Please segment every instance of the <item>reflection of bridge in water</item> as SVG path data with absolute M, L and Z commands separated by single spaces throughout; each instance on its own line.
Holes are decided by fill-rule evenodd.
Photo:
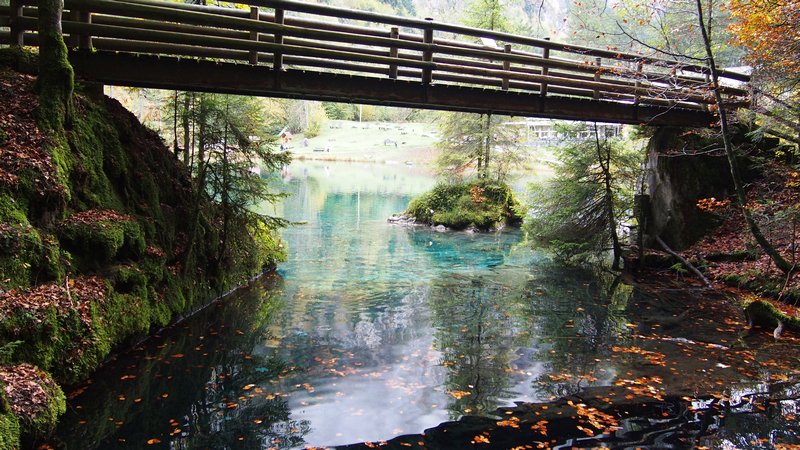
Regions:
M 297 98 L 536 117 L 638 124 L 708 126 L 714 119 L 708 71 L 705 67 L 621 52 L 614 48 L 600 49 L 576 46 L 541 39 L 424 20 L 371 13 L 287 0 L 247 0 L 248 10 L 146 0 L 66 0 L 62 25 L 77 73 L 86 80 L 119 85 Z M 9 25 L 9 31 L 0 31 L 0 43 L 37 45 L 37 10 L 29 0 L 12 0 L 11 7 L 0 7 L 0 26 Z M 746 89 L 726 86 L 722 88 L 728 105 L 745 105 L 748 100 Z M 749 82 L 749 76 L 723 70 L 720 74 L 734 85 Z

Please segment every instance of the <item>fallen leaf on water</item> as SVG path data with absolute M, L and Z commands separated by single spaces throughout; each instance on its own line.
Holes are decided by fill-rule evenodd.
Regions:
M 483 435 L 476 435 L 471 442 L 471 443 L 476 444 L 489 444 L 490 442 L 489 438 Z

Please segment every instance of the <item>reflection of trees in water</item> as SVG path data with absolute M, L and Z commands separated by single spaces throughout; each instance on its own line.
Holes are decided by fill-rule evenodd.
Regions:
M 180 325 L 164 331 L 159 339 L 147 342 L 138 350 L 121 356 L 119 360 L 98 371 L 82 393 L 70 401 L 69 412 L 61 423 L 56 441 L 65 448 L 115 448 L 121 439 L 133 446 L 143 446 L 147 440 L 156 438 L 174 448 L 285 448 L 301 445 L 309 424 L 290 420 L 287 400 L 278 395 L 270 395 L 271 384 L 284 370 L 286 364 L 273 356 L 250 355 L 258 343 L 268 338 L 263 331 L 280 304 L 282 282 L 278 276 L 269 276 L 254 288 L 225 300 L 225 305 L 217 304 Z
M 300 369 L 293 375 L 292 383 L 312 381 L 322 378 L 333 378 L 352 373 L 354 368 L 365 369 L 393 364 L 397 359 L 410 353 L 426 351 L 425 331 L 429 320 L 427 316 L 424 303 L 428 296 L 427 288 L 413 288 L 395 301 L 393 297 L 384 302 L 371 304 L 342 313 L 337 302 L 326 302 L 325 307 L 330 309 L 329 313 L 317 311 L 311 314 L 303 312 L 306 318 L 303 329 L 290 326 L 299 322 L 292 312 L 285 311 L 277 323 L 277 329 L 284 332 L 277 355 Z
M 606 272 L 593 272 L 589 270 L 542 266 L 536 270 L 526 289 L 529 299 L 528 314 L 534 318 L 533 333 L 539 340 L 538 351 L 533 357 L 537 360 L 545 363 L 545 373 L 536 380 L 533 389 L 544 395 L 561 397 L 579 392 L 585 386 L 609 380 L 614 374 L 607 373 L 601 362 L 609 353 L 625 323 L 623 313 L 632 292 L 631 287 L 622 284 L 620 277 Z
M 526 319 L 519 316 L 522 297 L 513 288 L 493 281 L 486 277 L 467 277 L 451 275 L 435 282 L 432 288 L 431 297 L 436 344 L 442 354 L 441 364 L 447 368 L 448 374 L 445 387 L 454 399 L 449 408 L 454 418 L 466 413 L 480 413 L 494 410 L 499 404 L 499 400 L 510 397 L 510 363 L 514 351 L 528 336 L 519 333 Z

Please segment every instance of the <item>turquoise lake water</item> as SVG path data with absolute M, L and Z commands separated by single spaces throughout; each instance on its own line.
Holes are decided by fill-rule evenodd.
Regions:
M 492 234 L 438 233 L 426 227 L 403 227 L 386 222 L 390 214 L 403 211 L 412 197 L 432 187 L 435 180 L 422 170 L 410 166 L 303 162 L 293 164 L 276 183 L 291 196 L 269 212 L 300 223 L 283 231 L 290 258 L 272 273 L 111 363 L 71 394 L 70 409 L 57 437 L 70 448 L 299 448 L 385 440 L 401 434 L 414 433 L 466 414 L 485 414 L 516 400 L 542 400 L 553 394 L 535 382 L 551 370 L 554 345 L 581 330 L 572 327 L 577 306 L 592 333 L 611 335 L 618 324 L 592 278 L 552 266 L 543 254 L 533 252 L 516 229 Z M 595 366 L 601 384 L 613 378 L 613 370 Z M 581 339 L 586 351 L 588 356 L 596 343 Z M 531 305 L 532 296 L 549 300 Z
M 799 402 L 769 403 L 762 410 L 739 405 L 713 408 L 714 399 L 694 399 L 714 386 L 730 386 L 730 398 L 750 398 L 796 389 L 796 384 L 769 387 L 774 363 L 768 362 L 759 370 L 735 366 L 751 356 L 746 349 L 729 346 L 736 333 L 735 320 L 697 314 L 697 322 L 673 333 L 651 319 L 669 313 L 681 302 L 698 303 L 712 300 L 692 290 L 665 289 L 663 293 L 640 292 L 612 276 L 561 267 L 527 244 L 519 229 L 487 234 L 441 233 L 426 227 L 406 227 L 387 223 L 389 215 L 403 211 L 411 198 L 434 186 L 434 178 L 418 168 L 401 165 L 298 162 L 271 181 L 290 196 L 267 212 L 298 223 L 282 231 L 289 257 L 277 269 L 110 362 L 85 383 L 69 391 L 68 411 L 52 442 L 55 447 L 73 449 L 239 449 L 362 448 L 401 436 L 386 447 L 399 449 L 428 440 L 428 448 L 452 449 L 444 423 L 468 416 L 468 438 L 496 426 L 497 408 L 520 402 L 544 404 L 592 389 L 605 395 L 616 386 L 641 385 L 640 380 L 653 380 L 648 404 L 638 403 L 637 417 L 621 419 L 619 432 L 588 441 L 582 426 L 561 421 L 551 437 L 563 439 L 559 444 L 589 448 L 608 444 L 613 447 L 682 448 L 698 433 L 713 434 L 711 443 L 736 442 L 735 448 L 760 448 L 776 436 L 788 442 L 799 441 L 795 415 Z M 521 427 L 529 435 L 514 436 L 511 428 L 493 435 L 499 449 L 534 442 L 530 426 Z M 619 417 L 630 407 L 622 401 Z M 708 414 L 694 412 L 703 404 Z M 732 328 L 722 331 L 720 320 Z

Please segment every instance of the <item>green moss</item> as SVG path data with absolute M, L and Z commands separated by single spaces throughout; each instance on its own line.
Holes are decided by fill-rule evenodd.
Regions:
M 11 46 L 6 48 L 0 48 L 0 67 L 4 67 L 14 69 L 24 73 L 32 73 L 36 71 L 38 66 L 38 56 L 29 48 L 23 48 Z
M 95 222 L 82 222 L 66 223 L 59 228 L 59 238 L 63 246 L 72 254 L 79 269 L 86 271 L 97 270 L 120 258 L 137 259 L 143 254 L 146 245 L 144 235 L 138 223 L 130 220 L 112 221 L 107 219 Z
M 745 312 L 752 325 L 767 328 L 771 330 L 783 324 L 784 328 L 795 331 L 800 331 L 800 318 L 789 316 L 776 308 L 772 303 L 762 300 L 756 300 L 747 305 Z
M 23 341 L 13 352 L 13 362 L 29 362 L 47 371 L 60 383 L 73 384 L 87 377 L 110 352 L 157 326 L 162 326 L 192 310 L 286 256 L 278 235 L 270 230 L 247 230 L 230 241 L 231 258 L 220 265 L 215 258 L 220 232 L 213 224 L 218 211 L 209 199 L 201 198 L 196 221 L 190 207 L 194 199 L 188 171 L 179 165 L 154 132 L 147 130 L 116 102 L 75 95 L 77 113 L 66 130 L 57 126 L 60 105 L 51 103 L 55 97 L 45 99 L 39 126 L 48 136 L 48 150 L 54 161 L 57 179 L 52 193 L 37 193 L 37 172 L 20 172 L 20 187 L 13 192 L 0 191 L 0 284 L 0 289 L 25 288 L 47 281 L 63 281 L 66 273 L 73 279 L 86 274 L 106 276 L 108 291 L 103 301 L 91 304 L 89 317 L 81 317 L 78 311 L 49 309 L 35 314 L 21 309 L 0 318 L 0 342 Z M 0 449 L 18 445 L 21 424 L 15 417 L 0 411 Z M 133 219 L 90 222 L 64 219 L 76 212 L 113 209 Z M 36 433 L 47 430 L 61 409 L 58 392 L 54 392 L 55 402 L 37 423 L 27 426 Z M 187 257 L 185 253 L 193 225 L 202 230 Z M 0 50 L 0 65 L 11 55 Z
M 473 227 L 482 230 L 488 230 L 503 225 L 518 225 L 520 221 L 519 206 L 511 189 L 506 185 L 481 181 L 477 182 L 450 185 L 440 184 L 430 191 L 412 200 L 405 214 L 415 218 L 417 222 L 425 223 L 433 225 L 442 225 L 455 229 L 462 229 Z
M 0 224 L 4 225 L 0 229 L 0 275 L 0 288 L 5 290 L 12 289 L 26 288 L 36 283 L 62 279 L 63 275 L 62 258 L 58 245 L 51 235 L 41 234 L 39 230 L 31 225 L 15 200 L 7 194 L 0 194 Z
M 17 450 L 20 446 L 20 435 L 21 433 L 18 418 L 9 412 L 4 413 L 0 411 L 0 450 Z
M 61 134 L 65 124 L 70 124 L 72 113 L 72 96 L 74 88 L 74 72 L 68 60 L 68 51 L 63 38 L 60 27 L 48 20 L 42 20 L 39 27 L 39 70 L 37 84 L 39 95 L 38 120 L 41 127 L 56 134 Z M 61 12 L 62 4 L 59 0 L 42 0 L 38 3 L 39 13 L 44 18 L 58 17 Z

